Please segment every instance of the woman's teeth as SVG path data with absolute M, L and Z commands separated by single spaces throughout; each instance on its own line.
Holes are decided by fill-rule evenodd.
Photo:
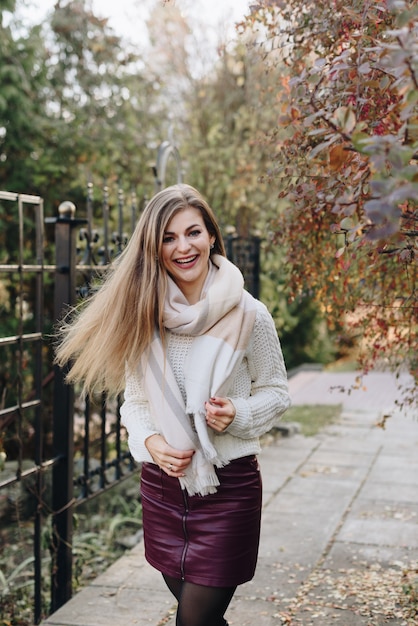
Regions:
M 195 257 L 191 257 L 187 259 L 181 259 L 183 260 L 177 259 L 176 262 L 178 264 L 187 264 L 194 261 L 197 257 L 197 255 L 193 256 Z

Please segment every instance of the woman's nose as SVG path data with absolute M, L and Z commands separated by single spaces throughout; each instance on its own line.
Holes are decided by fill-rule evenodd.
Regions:
M 190 249 L 190 242 L 188 238 L 188 237 L 179 236 L 177 243 L 177 247 L 179 251 L 186 251 Z

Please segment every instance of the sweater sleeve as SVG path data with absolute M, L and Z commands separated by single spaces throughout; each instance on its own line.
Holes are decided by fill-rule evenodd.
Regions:
M 145 441 L 149 436 L 160 433 L 153 421 L 150 412 L 148 402 L 145 397 L 141 378 L 137 371 L 131 373 L 127 373 L 124 397 L 124 402 L 121 407 L 120 411 L 121 417 L 121 423 L 126 429 L 128 433 L 128 443 L 129 449 L 134 459 L 139 462 L 152 462 L 153 460 L 148 450 L 145 445 Z
M 290 405 L 290 399 L 285 365 L 279 340 L 273 320 L 265 305 L 260 302 L 251 340 L 246 355 L 251 378 L 251 392 L 248 398 L 229 396 L 236 409 L 235 418 L 226 431 L 232 435 L 244 439 L 248 439 L 262 435 L 271 429 Z

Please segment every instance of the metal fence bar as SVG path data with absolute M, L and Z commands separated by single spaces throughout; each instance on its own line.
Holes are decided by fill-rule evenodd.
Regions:
M 88 395 L 85 402 L 84 421 L 84 443 L 83 457 L 84 461 L 83 465 L 82 488 L 80 495 L 80 497 L 84 499 L 87 498 L 90 492 L 90 481 L 89 477 L 90 461 L 90 440 L 91 406 L 90 402 L 90 398 Z
M 4 345 L 17 344 L 21 341 L 24 342 L 31 342 L 37 340 L 43 340 L 43 333 L 33 333 L 11 336 L 3 338 L 0 338 L 0 346 Z
M 73 524 L 73 447 L 74 387 L 65 383 L 66 369 L 55 366 L 53 421 L 53 444 L 54 454 L 58 461 L 53 467 L 52 478 L 52 507 L 53 511 L 52 524 L 53 533 L 51 550 L 52 554 L 51 610 L 52 613 L 69 600 L 72 594 L 72 546 Z M 52 218 L 51 222 L 55 222 L 55 243 L 56 265 L 54 307 L 55 319 L 60 320 L 68 307 L 75 303 L 76 259 L 76 242 L 77 228 L 86 223 L 86 219 L 75 219 L 75 206 L 67 202 L 60 205 L 58 218 Z
M 244 278 L 246 287 L 255 298 L 259 298 L 260 294 L 260 249 L 261 241 L 258 236 L 253 236 L 245 238 L 232 234 L 226 236 L 225 243 L 226 251 L 228 258 L 234 262 L 242 271 Z
M 42 609 L 42 532 L 43 514 L 42 499 L 44 488 L 43 472 L 40 468 L 36 475 L 36 495 L 38 503 L 35 509 L 34 530 L 34 618 L 36 623 L 41 619 Z M 35 394 L 39 401 L 35 408 L 35 451 L 34 458 L 36 466 L 40 467 L 43 460 L 43 432 L 42 413 L 43 385 L 42 366 L 43 362 L 42 353 L 42 345 L 41 341 L 34 341 L 34 350 L 35 365 L 34 370 L 34 386 Z M 43 330 L 44 288 L 44 273 L 36 273 L 35 322 L 35 330 L 37 334 L 41 334 Z M 36 221 L 35 238 L 35 251 L 37 264 L 43 266 L 44 232 L 43 200 L 41 201 L 35 216 Z
M 6 425 L 15 425 L 17 438 L 17 469 L 14 477 L 10 477 L 0 483 L 0 489 L 9 489 L 14 485 L 19 487 L 27 477 L 32 477 L 31 490 L 39 503 L 42 494 L 43 486 L 42 463 L 42 339 L 43 301 L 44 289 L 43 285 L 44 235 L 43 200 L 38 196 L 1 191 L 0 200 L 14 203 L 17 211 L 17 262 L 7 265 L 1 264 L 0 273 L 8 275 L 17 274 L 15 297 L 17 305 L 17 334 L 0 338 L 0 347 L 15 346 L 17 370 L 16 381 L 11 380 L 11 386 L 4 389 L 5 397 L 12 389 L 16 391 L 15 404 L 1 408 L 0 415 Z M 42 515 L 41 506 L 36 506 L 33 519 L 33 543 L 32 550 L 34 566 L 34 617 L 36 623 L 39 619 L 41 612 L 41 549 Z M 24 421 L 26 414 L 33 415 L 34 445 L 34 467 L 23 471 Z M 33 293 L 32 314 L 34 327 L 33 332 L 26 332 L 24 309 L 26 285 L 25 280 L 26 275 L 35 275 L 35 287 Z M 30 399 L 24 397 L 28 394 L 26 378 L 29 366 L 33 369 L 30 395 Z M 33 242 L 26 235 L 26 225 L 34 230 Z M 34 212 L 27 219 L 27 206 Z M 29 360 L 25 354 L 30 354 Z
M 21 194 L 13 192 L 0 191 L 0 200 L 15 201 L 20 201 L 26 204 L 32 204 L 36 205 L 43 201 L 39 196 L 27 194 Z

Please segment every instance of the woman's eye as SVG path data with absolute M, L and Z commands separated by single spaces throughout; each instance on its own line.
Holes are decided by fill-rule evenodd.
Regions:
M 164 236 L 163 239 L 163 243 L 170 243 L 174 240 L 172 236 Z
M 201 231 L 196 229 L 196 230 L 191 231 L 190 234 L 192 237 L 196 237 L 200 235 L 201 233 Z

